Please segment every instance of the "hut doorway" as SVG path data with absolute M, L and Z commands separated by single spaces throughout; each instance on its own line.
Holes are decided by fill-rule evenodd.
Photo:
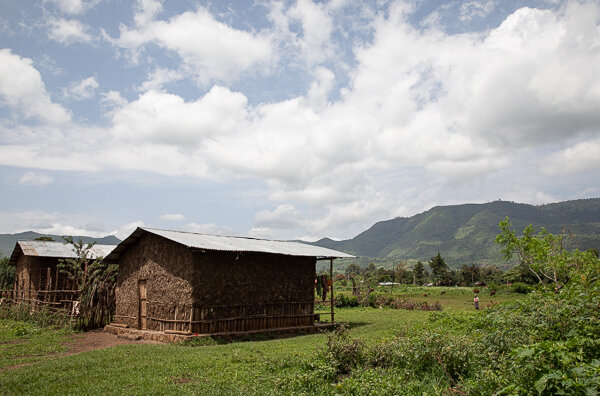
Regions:
M 139 298 L 139 313 L 138 317 L 139 319 L 138 328 L 142 330 L 147 330 L 147 297 L 146 280 L 138 280 Z

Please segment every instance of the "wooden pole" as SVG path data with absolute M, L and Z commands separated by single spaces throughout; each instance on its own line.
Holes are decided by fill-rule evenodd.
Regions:
M 54 289 L 57 290 L 58 290 L 59 278 L 59 269 L 57 265 L 56 270 L 55 286 Z M 58 298 L 57 293 L 54 293 L 52 301 L 55 302 L 56 302 Z
M 333 278 L 333 274 L 332 270 L 333 266 L 333 258 L 331 258 L 330 261 L 330 269 L 331 289 L 330 297 L 331 301 L 331 322 L 335 324 L 334 315 L 334 293 L 333 289 L 334 289 L 333 285 L 334 283 Z

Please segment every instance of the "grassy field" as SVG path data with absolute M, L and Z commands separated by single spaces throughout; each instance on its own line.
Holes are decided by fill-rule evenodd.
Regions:
M 27 394 L 87 394 L 201 394 L 206 395 L 269 394 L 296 393 L 290 383 L 302 381 L 315 357 L 326 346 L 327 334 L 305 335 L 290 338 L 248 342 L 238 342 L 220 345 L 214 344 L 193 347 L 182 345 L 126 345 L 61 357 L 53 356 L 65 349 L 61 344 L 69 332 L 42 329 L 20 322 L 1 320 L 0 325 L 0 371 L 0 393 L 4 395 Z M 351 336 L 361 338 L 368 344 L 393 337 L 399 331 L 416 331 L 428 325 L 431 312 L 368 308 L 342 308 L 337 310 L 336 320 L 349 326 Z M 418 301 L 440 302 L 448 314 L 473 310 L 472 290 L 459 288 L 415 288 L 399 291 Z M 493 297 L 494 302 L 510 300 L 519 297 L 515 294 L 501 293 Z M 492 302 L 490 294 L 480 293 L 482 307 Z M 314 389 L 311 393 L 336 393 L 335 385 L 332 389 Z M 8 367 L 31 362 L 35 363 L 18 367 Z

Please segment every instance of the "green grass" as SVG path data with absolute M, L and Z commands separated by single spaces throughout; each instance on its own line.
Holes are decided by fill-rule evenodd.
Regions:
M 67 350 L 61 344 L 71 332 L 70 330 L 49 330 L 30 323 L 10 320 L 8 319 L 0 319 L 0 370 L 6 367 L 35 362 L 47 359 L 53 355 Z
M 444 310 L 474 310 L 473 298 L 474 296 L 473 289 L 480 289 L 479 297 L 480 301 L 480 308 L 489 305 L 513 300 L 523 295 L 521 295 L 501 289 L 497 291 L 496 295 L 492 296 L 487 288 L 462 287 L 418 287 L 402 285 L 391 287 L 388 286 L 384 287 L 379 286 L 374 290 L 377 292 L 390 293 L 414 300 L 420 302 L 425 302 L 432 304 L 439 301 Z M 341 289 L 335 292 L 351 295 L 351 288 L 347 287 Z
M 8 395 L 27 394 L 83 394 L 87 395 L 102 394 L 201 394 L 205 395 L 280 394 L 290 391 L 289 384 L 303 378 L 317 353 L 325 348 L 327 334 L 306 335 L 290 338 L 194 347 L 178 345 L 127 345 L 48 359 L 51 355 L 64 350 L 62 343 L 66 334 L 62 331 L 28 328 L 23 336 L 17 336 L 16 329 L 25 324 L 3 320 L 0 324 L 1 355 L 0 364 L 4 367 L 34 361 L 35 364 L 9 369 L 0 373 L 0 394 Z M 399 331 L 417 331 L 428 323 L 431 312 L 368 308 L 342 308 L 336 310 L 336 321 L 347 324 L 352 337 L 360 337 L 368 344 L 391 338 Z M 432 301 L 439 301 L 451 308 L 448 313 L 472 310 L 472 291 L 447 291 L 444 296 L 435 295 L 436 288 L 422 288 L 432 294 Z M 421 290 L 412 290 L 415 299 L 423 300 Z M 352 382 L 343 384 L 344 392 L 351 392 Z M 377 377 L 377 372 L 369 371 L 363 375 Z M 327 393 L 335 391 L 333 387 L 323 391 Z M 507 294 L 506 299 L 515 297 Z

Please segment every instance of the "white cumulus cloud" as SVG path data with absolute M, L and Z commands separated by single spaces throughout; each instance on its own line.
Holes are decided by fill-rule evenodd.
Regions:
M 271 40 L 266 36 L 259 33 L 237 30 L 218 20 L 204 8 L 199 6 L 195 12 L 188 11 L 175 16 L 168 20 L 153 20 L 158 10 L 155 2 L 143 2 L 143 6 L 136 16 L 136 26 L 132 28 L 121 26 L 120 35 L 115 39 L 107 37 L 115 46 L 132 51 L 134 60 L 146 45 L 153 44 L 175 53 L 183 60 L 185 69 L 201 84 L 205 85 L 213 81 L 234 81 L 244 72 L 254 70 L 259 71 L 268 66 L 274 55 Z
M 49 34 L 49 38 L 63 44 L 70 44 L 76 42 L 81 42 L 86 43 L 90 42 L 94 39 L 89 32 L 89 27 L 80 21 L 76 20 L 70 20 L 59 18 L 61 19 L 52 19 L 49 23 L 50 30 Z
M 145 223 L 140 220 L 136 220 L 138 221 L 131 222 L 123 225 L 109 233 L 108 235 L 113 235 L 122 240 L 126 239 L 134 231 L 139 227 L 144 227 Z
M 15 112 L 23 115 L 28 118 L 36 118 L 49 123 L 64 123 L 70 120 L 70 115 L 68 111 L 60 105 L 53 102 L 46 90 L 40 74 L 33 66 L 31 59 L 23 58 L 18 55 L 12 53 L 11 49 L 2 49 L 0 52 L 0 105 L 7 105 L 12 108 Z
M 169 213 L 165 213 L 158 218 L 162 220 L 175 221 L 180 221 L 185 219 L 185 216 L 181 214 Z
M 37 174 L 33 172 L 26 172 L 19 180 L 19 184 L 27 186 L 44 186 L 49 184 L 53 182 L 53 178 L 51 176 L 44 174 Z
M 81 81 L 71 84 L 65 91 L 65 95 L 74 99 L 79 100 L 88 99 L 94 97 L 95 93 L 99 86 L 99 84 L 94 76 L 85 79 Z

